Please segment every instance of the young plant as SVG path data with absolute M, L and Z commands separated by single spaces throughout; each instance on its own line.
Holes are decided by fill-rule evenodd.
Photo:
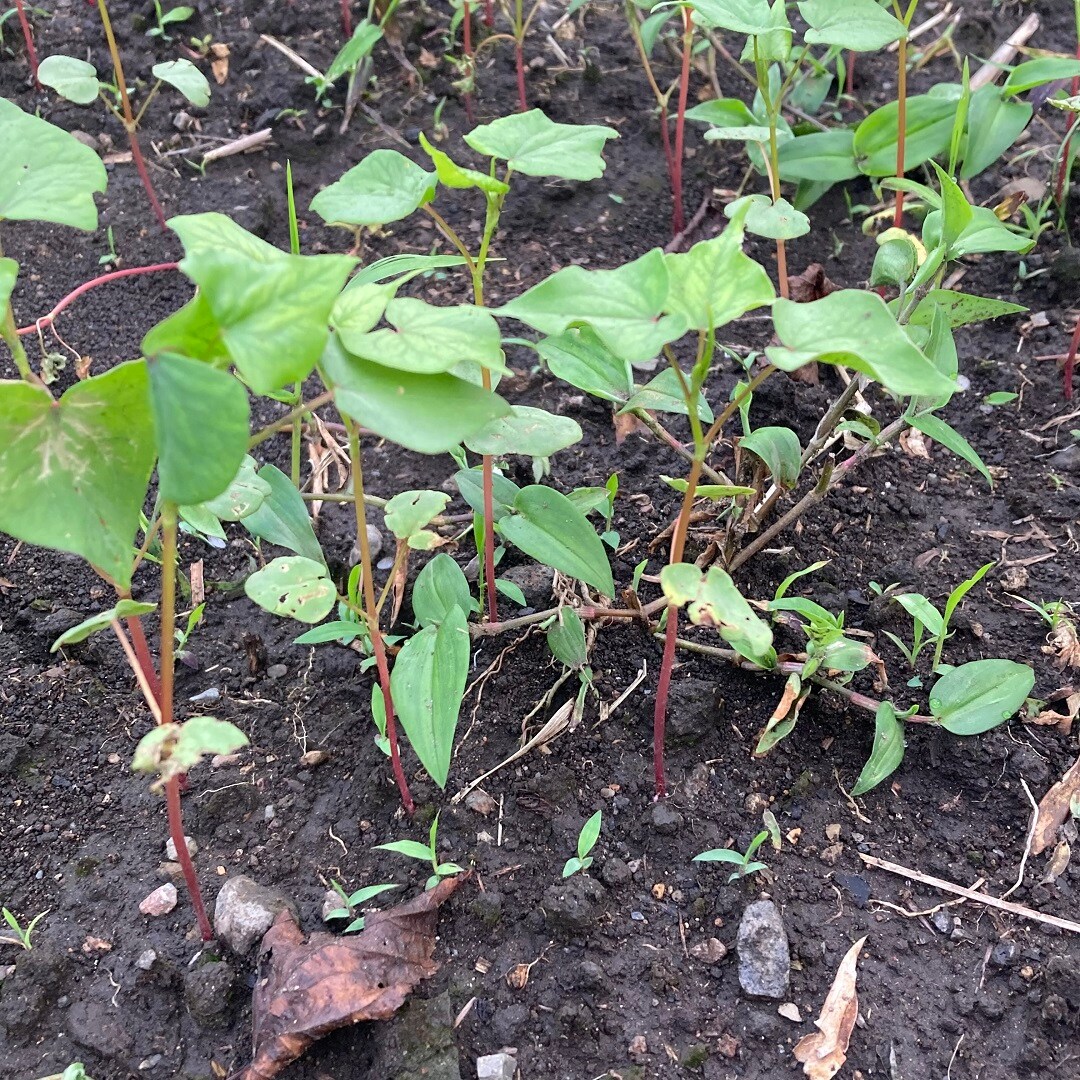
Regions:
M 146 31 L 148 37 L 158 37 L 163 41 L 168 42 L 172 40 L 167 28 L 191 19 L 195 13 L 195 9 L 189 6 L 179 6 L 165 10 L 159 0 L 153 0 L 156 25 Z
M 453 862 L 443 863 L 439 861 L 436 845 L 438 824 L 438 813 L 430 826 L 428 845 L 424 845 L 410 840 L 396 841 L 376 846 L 376 850 L 386 850 L 430 864 L 432 872 L 425 884 L 426 891 L 432 889 L 445 877 L 465 872 L 462 867 Z
M 368 901 L 388 891 L 400 888 L 398 884 L 385 884 L 363 887 L 349 895 L 337 880 L 332 880 L 331 885 L 342 901 L 342 907 L 328 912 L 324 917 L 325 921 L 340 919 L 352 919 L 342 933 L 351 933 L 363 930 L 365 923 L 365 916 L 356 914 Z
M 191 105 L 202 107 L 209 103 L 210 91 L 208 80 L 191 61 L 183 58 L 156 64 L 151 69 L 155 82 L 144 98 L 137 113 L 133 109 L 121 59 L 105 0 L 96 0 L 105 33 L 113 68 L 113 83 L 101 81 L 93 65 L 82 59 L 58 54 L 44 58 L 39 67 L 40 82 L 54 90 L 62 97 L 78 105 L 88 105 L 99 99 L 123 127 L 143 186 L 162 231 L 167 231 L 165 217 L 149 176 L 138 138 L 138 126 L 149 105 L 163 85 L 169 85 L 180 92 Z
M 737 868 L 728 876 L 727 884 L 743 879 L 762 870 L 767 870 L 767 865 L 753 858 L 765 841 L 771 839 L 772 845 L 776 851 L 781 851 L 781 841 L 779 827 L 773 814 L 769 811 L 765 811 L 766 828 L 761 831 L 752 839 L 744 854 L 730 848 L 711 849 L 694 856 L 694 862 L 719 862 L 733 865 Z
M 602 822 L 602 811 L 597 811 L 585 822 L 580 831 L 577 843 L 577 854 L 565 863 L 562 873 L 564 879 L 569 877 L 579 872 L 587 871 L 593 863 L 591 853 L 596 843 L 600 833 Z
M 21 925 L 16 915 L 4 906 L 0 911 L 9 930 L 0 929 L 0 944 L 16 944 L 26 951 L 30 951 L 32 947 L 32 935 L 37 925 L 49 912 L 44 911 L 33 917 L 25 927 Z

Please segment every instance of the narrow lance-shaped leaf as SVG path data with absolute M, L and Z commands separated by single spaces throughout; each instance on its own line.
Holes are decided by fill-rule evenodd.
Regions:
M 325 559 L 313 529 L 307 507 L 292 481 L 274 465 L 265 465 L 259 470 L 258 477 L 269 489 L 260 503 L 241 517 L 244 527 L 253 535 L 265 541 L 288 549 L 305 558 L 324 565 Z
M 155 604 L 138 602 L 128 599 L 121 599 L 118 603 L 108 610 L 89 617 L 63 633 L 55 640 L 50 648 L 50 652 L 55 652 L 61 648 L 82 642 L 97 632 L 109 628 L 114 620 L 126 619 L 152 613 L 156 608 Z
M 882 700 L 875 714 L 875 735 L 871 753 L 850 793 L 853 797 L 865 794 L 890 776 L 899 766 L 903 760 L 905 749 L 903 725 L 891 703 Z
M 437 625 L 443 622 L 455 606 L 466 612 L 476 609 L 476 603 L 471 594 L 469 584 L 462 570 L 450 555 L 442 552 L 430 560 L 419 573 L 413 586 L 411 600 L 414 616 L 421 626 Z

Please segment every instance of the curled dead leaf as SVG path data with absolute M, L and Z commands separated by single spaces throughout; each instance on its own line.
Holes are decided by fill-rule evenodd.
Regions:
M 1063 708 L 1049 707 L 1040 712 L 1037 716 L 1027 719 L 1026 723 L 1043 726 L 1052 726 L 1056 728 L 1058 734 L 1068 736 L 1077 717 L 1080 713 L 1080 691 L 1067 692 L 1062 696 L 1060 691 L 1048 699 L 1047 704 L 1063 706 Z
M 1080 668 L 1080 642 L 1076 625 L 1066 618 L 1061 618 L 1048 636 L 1048 645 L 1042 648 L 1043 652 L 1052 655 L 1058 668 L 1063 669 L 1067 667 Z
M 529 978 L 532 964 L 519 963 L 507 973 L 506 978 L 507 983 L 513 988 L 518 989 L 522 989 L 527 985 Z
M 1040 884 L 1052 884 L 1068 867 L 1071 857 L 1071 845 L 1065 840 L 1061 840 L 1057 846 Z
M 856 989 L 857 963 L 860 952 L 866 940 L 865 936 L 851 946 L 841 962 L 815 1025 L 819 1030 L 803 1037 L 796 1045 L 793 1052 L 796 1059 L 803 1064 L 804 1074 L 812 1080 L 830 1080 L 844 1064 L 851 1034 L 858 1015 L 858 1001 Z
M 1061 779 L 1050 788 L 1039 802 L 1037 821 L 1032 835 L 1031 852 L 1035 855 L 1042 853 L 1056 841 L 1059 830 L 1069 817 L 1071 800 L 1080 795 L 1080 758 L 1078 758 Z
M 253 993 L 253 1061 L 236 1075 L 234 1080 L 272 1080 L 315 1041 L 334 1030 L 364 1020 L 387 1019 L 398 1010 L 417 983 L 435 973 L 439 965 L 433 960 L 438 909 L 460 885 L 463 875 L 444 879 L 433 889 L 392 908 L 369 915 L 361 933 L 344 937 L 318 931 L 306 939 L 288 909 L 282 911 L 261 942 L 259 978 Z
M 211 71 L 215 82 L 219 85 L 223 85 L 228 78 L 230 49 L 227 44 L 216 42 L 210 45 L 209 54 L 211 61 Z

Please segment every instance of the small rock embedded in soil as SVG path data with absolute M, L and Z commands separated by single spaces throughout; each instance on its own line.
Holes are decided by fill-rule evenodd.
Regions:
M 166 859 L 170 862 L 177 863 L 177 849 L 171 836 L 166 843 L 165 848 Z M 189 855 L 193 857 L 198 853 L 198 844 L 191 836 L 185 836 L 185 842 Z
M 723 942 L 714 937 L 706 941 L 697 943 L 689 948 L 690 955 L 694 958 L 709 964 L 715 964 L 724 960 L 728 951 Z
M 660 801 L 652 805 L 650 812 L 650 818 L 652 825 L 659 834 L 666 835 L 675 835 L 683 824 L 683 816 L 665 801 Z
M 507 1052 L 481 1056 L 477 1061 L 477 1080 L 514 1080 L 517 1067 L 517 1060 L 513 1053 Z
M 274 888 L 263 886 L 246 876 L 241 875 L 227 880 L 216 898 L 214 914 L 214 932 L 238 955 L 246 955 L 271 926 L 279 913 L 287 907 L 296 913 L 295 905 L 285 894 Z
M 367 533 L 370 557 L 374 562 L 382 550 L 383 544 L 383 537 L 381 532 L 375 524 L 367 523 Z M 354 541 L 349 558 L 350 566 L 355 566 L 361 562 L 360 545 Z
M 601 877 L 605 885 L 612 888 L 624 885 L 630 881 L 632 876 L 630 868 L 627 863 L 620 859 L 613 857 L 605 860 L 600 871 Z
M 220 690 L 214 686 L 188 698 L 189 702 L 196 704 L 206 704 L 213 703 L 219 700 L 221 696 Z
M 176 887 L 171 883 L 167 883 L 154 890 L 142 900 L 139 906 L 139 910 L 142 914 L 152 917 L 160 917 L 166 915 L 176 907 L 178 896 Z
M 301 755 L 299 762 L 300 766 L 305 769 L 311 769 L 319 766 L 330 760 L 331 756 L 329 751 L 321 749 L 312 749 Z
M 150 971 L 153 967 L 157 959 L 157 953 L 152 949 L 147 949 L 140 953 L 135 962 L 135 967 L 142 971 Z
M 273 681 L 277 681 L 288 676 L 288 668 L 285 664 L 277 663 L 269 666 L 266 671 L 267 678 Z
M 573 934 L 585 932 L 594 925 L 600 914 L 605 892 L 601 884 L 587 874 L 579 873 L 559 884 L 549 887 L 544 893 L 542 904 L 548 925 L 554 930 Z
M 786 996 L 790 979 L 790 950 L 786 930 L 776 905 L 770 899 L 752 902 L 746 909 L 738 929 L 737 944 L 739 960 L 739 981 L 743 992 L 749 996 L 779 1000 Z
M 188 972 L 184 981 L 184 997 L 189 1014 L 202 1028 L 221 1028 L 227 1023 L 235 977 L 235 973 L 229 964 L 222 960 L 205 964 Z

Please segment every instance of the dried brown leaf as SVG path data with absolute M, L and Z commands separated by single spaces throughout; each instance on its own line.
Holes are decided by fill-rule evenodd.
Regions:
M 1062 840 L 1058 844 L 1042 879 L 1039 884 L 1052 884 L 1068 867 L 1071 857 L 1071 846 L 1066 840 Z
M 1064 710 L 1051 707 L 1043 710 L 1036 716 L 1025 720 L 1026 723 L 1042 726 L 1052 726 L 1056 728 L 1058 734 L 1068 736 L 1077 717 L 1080 713 L 1080 692 L 1073 691 L 1056 700 L 1064 704 Z M 1048 703 L 1056 703 L 1053 697 Z
M 1039 802 L 1038 817 L 1032 838 L 1031 849 L 1032 854 L 1037 855 L 1049 848 L 1056 840 L 1059 829 L 1069 817 L 1071 799 L 1080 793 L 1080 758 L 1078 758 L 1061 779 L 1050 788 Z
M 438 909 L 457 888 L 463 877 L 444 878 L 435 888 L 390 909 L 367 916 L 366 927 L 357 935 L 341 936 L 316 931 L 306 939 L 288 909 L 284 910 L 264 937 L 260 951 L 260 976 L 253 993 L 253 1061 L 236 1075 L 236 1080 L 271 1080 L 318 1039 L 336 1029 L 362 1021 L 390 1018 L 401 1006 L 418 982 L 434 974 L 439 966 L 433 959 Z
M 644 429 L 644 424 L 635 416 L 631 413 L 616 413 L 613 417 L 616 445 L 621 445 L 629 435 Z
M 1080 642 L 1075 624 L 1068 619 L 1060 618 L 1048 637 L 1049 644 L 1044 647 L 1042 651 L 1052 655 L 1058 668 L 1063 669 L 1067 667 L 1080 668 Z
M 856 990 L 857 961 L 866 939 L 865 935 L 850 948 L 841 963 L 815 1025 L 820 1030 L 803 1037 L 796 1045 L 793 1052 L 796 1059 L 804 1064 L 803 1073 L 812 1080 L 831 1080 L 845 1062 L 848 1045 L 858 1013 L 858 1002 Z
M 214 43 L 210 46 L 209 53 L 211 60 L 211 69 L 214 80 L 219 85 L 223 85 L 228 78 L 230 49 L 228 45 L 223 43 Z

